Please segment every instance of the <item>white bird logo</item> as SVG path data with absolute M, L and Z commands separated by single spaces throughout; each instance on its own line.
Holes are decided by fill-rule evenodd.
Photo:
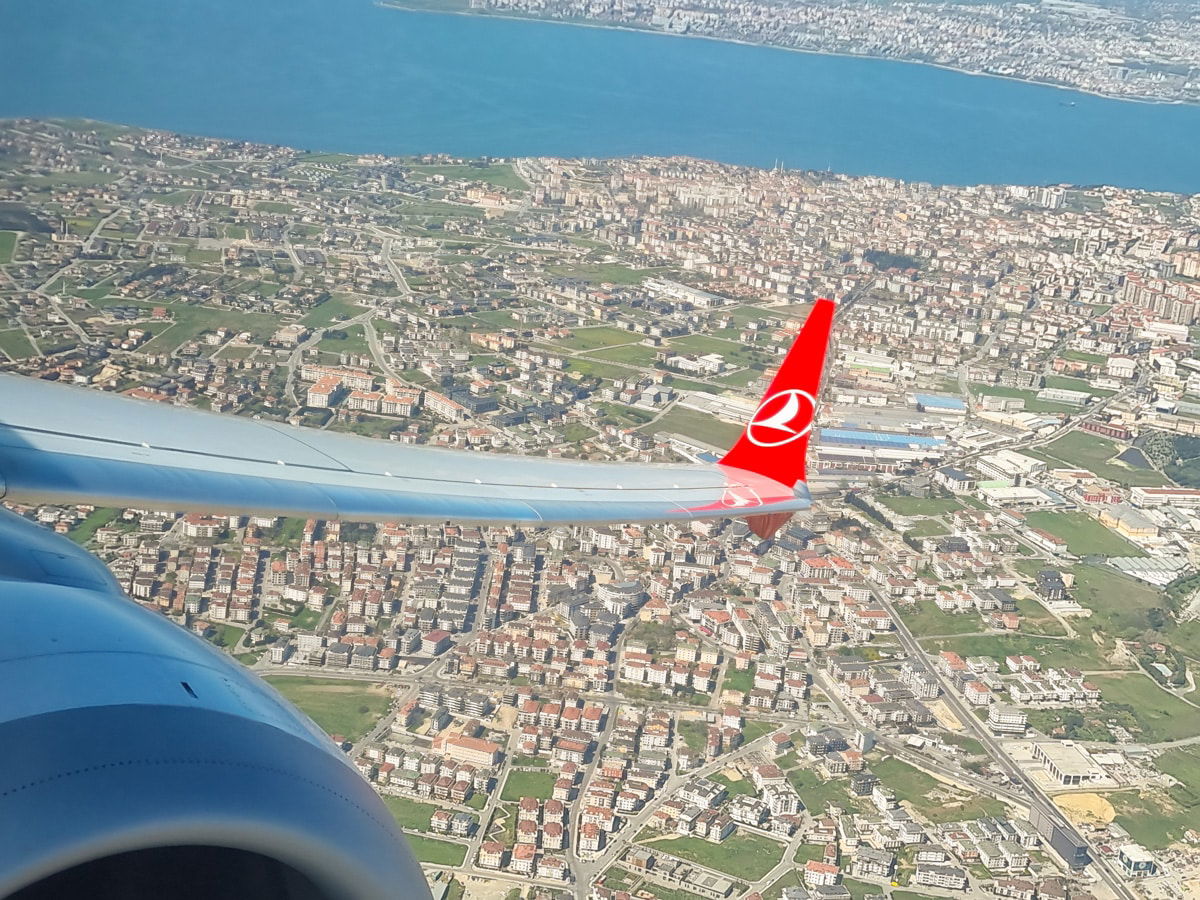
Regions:
M 764 502 L 754 489 L 747 486 L 726 488 L 721 501 L 722 505 L 732 508 L 740 508 L 760 506 Z
M 758 408 L 746 431 L 746 437 L 757 446 L 766 448 L 781 446 L 804 437 L 811 431 L 813 423 L 812 414 L 815 410 L 815 400 L 811 394 L 801 389 L 788 389 L 765 398 Z M 775 432 L 783 432 L 783 437 L 774 436 L 769 439 L 765 439 L 755 434 L 761 429 L 770 429 Z M 776 411 L 769 414 L 764 413 L 780 398 L 786 398 Z M 801 418 L 802 410 L 801 397 L 808 401 L 807 413 Z M 802 421 L 802 427 L 796 427 Z

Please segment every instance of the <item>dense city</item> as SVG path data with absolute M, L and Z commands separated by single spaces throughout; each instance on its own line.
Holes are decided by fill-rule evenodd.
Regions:
M 1197 102 L 1200 98 L 1200 28 L 1194 8 L 1185 3 L 1119 3 L 1048 0 L 1038 3 L 954 3 L 908 2 L 860 3 L 853 0 L 811 0 L 807 2 L 707 0 L 682 4 L 631 3 L 620 0 L 381 0 L 395 8 L 521 16 L 768 45 L 809 52 L 845 54 L 920 62 L 966 71 L 1073 88 L 1107 96 L 1166 102 Z
M 681 158 L 476 160 L 324 154 L 74 120 L 11 120 L 0 126 L 0 370 L 141 399 L 433 447 L 570 459 L 657 462 L 713 461 L 738 435 L 816 297 L 839 301 L 832 357 L 809 461 L 813 508 L 764 541 L 740 521 L 530 528 L 358 523 L 166 510 L 44 506 L 16 510 L 98 553 L 132 598 L 230 653 L 309 714 L 374 785 L 405 832 L 438 898 L 877 898 L 1185 898 L 1200 893 L 1200 698 L 1194 677 L 1200 654 L 1200 357 L 1200 203 L 1193 197 L 1110 188 L 938 185 L 810 172 L 758 170 Z

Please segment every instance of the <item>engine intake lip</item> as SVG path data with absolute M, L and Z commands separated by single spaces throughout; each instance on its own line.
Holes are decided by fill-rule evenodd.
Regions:
M 258 854 L 295 870 L 317 887 L 323 900 L 428 899 L 428 884 L 385 806 L 368 784 L 344 761 L 298 736 L 258 721 L 199 707 L 131 704 L 60 710 L 0 724 L 0 896 L 6 896 L 80 864 L 155 847 L 222 847 Z

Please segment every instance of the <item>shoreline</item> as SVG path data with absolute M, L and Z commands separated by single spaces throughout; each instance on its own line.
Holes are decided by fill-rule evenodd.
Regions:
M 587 28 L 697 40 L 810 55 L 898 63 L 936 69 L 973 77 L 998 79 L 1028 85 L 1055 89 L 1105 100 L 1161 106 L 1200 106 L 1200 102 L 1194 103 L 1177 99 L 1116 95 L 1070 85 L 963 68 L 953 65 L 896 57 L 880 56 L 842 51 L 814 50 L 746 40 L 698 34 L 683 34 L 649 27 L 645 28 L 587 20 L 571 20 L 516 13 L 503 13 L 484 10 L 420 7 L 407 6 L 400 0 L 373 0 L 377 7 L 405 12 L 543 23 L 570 27 Z

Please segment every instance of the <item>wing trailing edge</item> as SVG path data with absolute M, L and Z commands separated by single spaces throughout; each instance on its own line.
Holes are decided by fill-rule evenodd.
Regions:
M 81 503 L 103 506 L 250 514 L 255 513 L 363 521 L 456 521 L 489 524 L 587 524 L 745 517 L 757 535 L 770 536 L 795 512 L 811 505 L 803 467 L 835 304 L 820 299 L 738 442 L 717 465 L 636 465 L 569 461 L 413 446 L 159 404 L 16 376 L 0 375 L 0 498 L 17 503 Z

